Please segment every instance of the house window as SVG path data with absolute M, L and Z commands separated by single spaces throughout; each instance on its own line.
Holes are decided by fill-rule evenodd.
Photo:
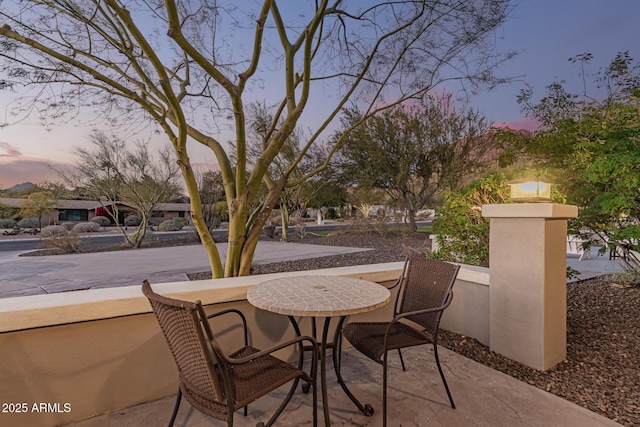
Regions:
M 59 221 L 88 221 L 88 210 L 76 209 L 63 209 L 59 211 Z
M 156 218 L 160 218 L 164 217 L 164 212 L 162 211 L 152 211 L 151 216 L 151 217 Z
M 178 213 L 178 217 L 183 218 L 185 217 L 185 212 L 183 211 L 179 211 Z

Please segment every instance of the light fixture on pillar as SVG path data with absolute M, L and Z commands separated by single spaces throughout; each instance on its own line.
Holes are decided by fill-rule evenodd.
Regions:
M 517 179 L 508 181 L 507 183 L 510 187 L 510 200 L 514 202 L 551 202 L 551 186 L 552 182 L 544 179 L 532 178 L 534 179 Z

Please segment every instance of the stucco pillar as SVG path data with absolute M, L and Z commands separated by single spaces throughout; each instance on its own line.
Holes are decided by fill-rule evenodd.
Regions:
M 483 205 L 482 216 L 490 218 L 490 299 L 489 339 L 490 349 L 519 362 L 540 370 L 549 369 L 566 358 L 566 253 L 567 219 L 577 217 L 578 211 L 576 206 L 546 203 Z

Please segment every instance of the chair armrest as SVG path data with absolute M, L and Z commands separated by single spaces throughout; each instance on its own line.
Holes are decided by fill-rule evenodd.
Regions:
M 238 359 L 229 358 L 225 355 L 223 356 L 228 364 L 240 365 L 270 354 L 274 352 L 293 345 L 301 343 L 305 341 L 309 341 L 312 349 L 314 362 L 318 357 L 318 348 L 316 340 L 309 336 L 300 336 L 278 344 L 267 349 L 258 352 L 246 357 Z
M 234 313 L 240 316 L 240 317 L 245 325 L 246 323 L 246 319 L 244 315 L 240 310 L 236 309 L 227 309 L 215 313 L 209 314 L 206 317 L 209 319 L 217 317 L 221 315 L 227 314 L 230 313 Z
M 402 272 L 394 284 L 389 287 L 386 288 L 389 290 L 393 289 L 396 287 L 401 284 L 404 279 L 406 272 L 409 257 L 406 257 L 403 266 Z
M 394 284 L 388 287 L 386 287 L 386 289 L 391 290 L 397 287 L 402 282 L 404 278 L 404 274 L 401 274 Z
M 227 309 L 218 312 L 206 315 L 207 319 L 211 319 L 222 315 L 229 314 L 237 314 L 240 318 L 243 324 L 244 344 L 246 347 L 248 344 L 248 329 L 246 317 L 244 315 L 240 310 L 236 309 Z

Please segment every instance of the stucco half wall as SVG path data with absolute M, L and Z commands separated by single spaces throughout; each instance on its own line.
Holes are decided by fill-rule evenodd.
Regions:
M 124 287 L 15 298 L 0 299 L 0 396 L 3 402 L 26 405 L 23 413 L 0 413 L 0 424 L 10 426 L 56 426 L 165 397 L 176 393 L 177 371 L 148 303 L 139 286 Z M 152 286 L 158 293 L 189 300 L 201 300 L 209 312 L 232 306 L 240 308 L 247 317 L 254 346 L 263 347 L 292 336 L 293 331 L 286 317 L 254 309 L 245 299 L 249 287 L 262 281 L 285 275 L 301 274 L 293 272 L 239 278 L 158 284 Z M 487 344 L 489 335 L 488 270 L 463 266 L 454 287 L 454 299 L 443 319 L 443 328 L 458 332 Z M 309 271 L 303 274 L 338 275 L 366 279 L 390 286 L 399 275 L 402 262 Z M 235 325 L 222 323 L 216 329 L 222 331 L 221 344 L 233 347 L 238 344 Z M 358 316 L 362 319 L 382 319 L 391 315 L 392 303 L 383 308 Z M 301 324 L 304 333 L 309 333 L 310 321 Z

